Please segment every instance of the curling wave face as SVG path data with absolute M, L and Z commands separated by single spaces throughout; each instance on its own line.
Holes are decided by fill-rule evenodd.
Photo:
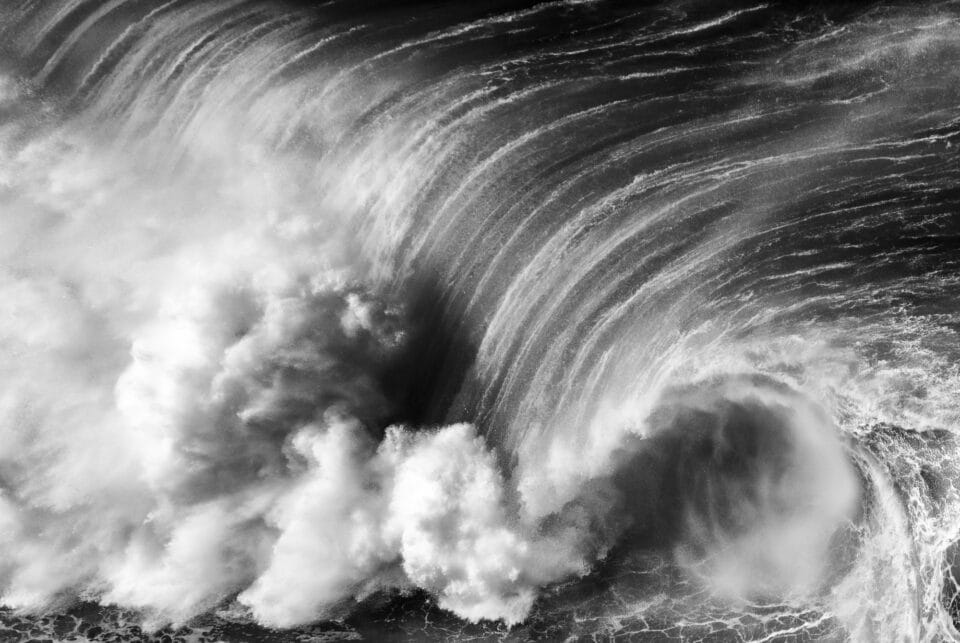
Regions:
M 287 629 L 330 618 L 438 639 L 456 630 L 476 636 L 581 636 L 613 634 L 690 639 L 715 637 L 886 640 L 957 638 L 958 583 L 953 579 L 960 528 L 958 239 L 960 107 L 960 4 L 804 10 L 770 4 L 672 2 L 644 8 L 597 2 L 439 4 L 79 0 L 51 3 L 22 0 L 0 8 L 0 352 L 0 604 L 28 615 L 85 601 L 131 610 L 149 627 L 186 623 L 206 613 Z

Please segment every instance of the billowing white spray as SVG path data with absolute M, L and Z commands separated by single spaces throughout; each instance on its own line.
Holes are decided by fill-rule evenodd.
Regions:
M 152 623 L 180 622 L 234 598 L 262 624 L 287 627 L 344 614 L 351 600 L 382 589 L 424 588 L 441 606 L 465 618 L 522 622 L 545 584 L 587 572 L 629 528 L 641 529 L 647 517 L 631 503 L 653 491 L 629 487 L 629 469 L 650 450 L 640 438 L 666 429 L 643 418 L 651 407 L 597 419 L 584 453 L 575 442 L 555 442 L 546 450 L 548 466 L 505 477 L 493 452 L 469 423 L 429 429 L 390 426 L 380 443 L 374 437 L 392 410 L 378 376 L 406 345 L 404 307 L 372 292 L 350 250 L 349 226 L 337 212 L 305 213 L 308 167 L 295 157 L 269 154 L 248 142 L 240 149 L 211 132 L 195 141 L 195 158 L 187 168 L 153 164 L 158 142 L 142 143 L 143 160 L 129 164 L 132 146 L 118 150 L 66 124 L 23 139 L 15 120 L 2 148 L 0 181 L 6 188 L 2 298 L 13 305 L 2 326 L 3 367 L 0 528 L 4 549 L 0 603 L 31 610 L 77 596 L 141 610 Z M 807 441 L 836 460 L 836 446 L 815 426 Z M 825 539 L 850 510 L 846 495 L 821 535 Z M 723 586 L 730 569 L 711 570 L 706 582 Z M 799 467 L 821 458 L 798 446 Z M 825 556 L 819 541 L 811 555 L 821 564 Z
M 573 542 L 559 542 L 518 521 L 518 509 L 491 451 L 468 423 L 418 432 L 392 426 L 380 446 L 371 437 L 391 409 L 376 376 L 404 345 L 402 310 L 380 300 L 359 282 L 329 217 L 308 224 L 290 201 L 292 163 L 262 162 L 255 152 L 227 163 L 219 156 L 215 172 L 156 174 L 124 166 L 126 157 L 66 128 L 53 128 L 23 145 L 10 140 L 4 145 L 0 178 L 7 191 L 2 298 L 12 305 L 2 323 L 3 369 L 0 533 L 4 546 L 1 603 L 36 610 L 63 598 L 82 596 L 142 610 L 155 622 L 182 621 L 235 595 L 262 623 L 287 627 L 335 614 L 344 601 L 377 589 L 419 587 L 436 595 L 441 605 L 469 619 L 523 620 L 541 585 L 588 568 Z

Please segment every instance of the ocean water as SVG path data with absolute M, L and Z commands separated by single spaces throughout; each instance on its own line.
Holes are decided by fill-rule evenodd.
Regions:
M 9 0 L 0 14 L 0 640 L 328 641 L 339 640 L 957 641 L 960 507 L 960 14 L 959 3 L 615 2 L 602 0 L 455 2 L 212 0 Z

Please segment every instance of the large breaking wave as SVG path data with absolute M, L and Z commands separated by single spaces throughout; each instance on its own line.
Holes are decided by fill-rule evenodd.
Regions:
M 938 640 L 957 637 L 958 586 L 953 573 L 960 529 L 959 316 L 960 7 L 955 3 L 806 10 L 793 5 L 673 2 L 643 8 L 596 2 L 458 4 L 292 3 L 260 1 L 18 0 L 0 9 L 0 356 L 0 604 L 25 615 L 69 610 L 79 601 L 123 608 L 150 628 L 189 623 L 207 613 L 281 629 L 356 617 L 424 637 L 501 635 L 508 625 L 518 637 L 628 634 L 672 638 Z

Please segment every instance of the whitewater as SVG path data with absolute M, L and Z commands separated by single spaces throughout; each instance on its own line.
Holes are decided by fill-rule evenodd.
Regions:
M 620 3 L 604 0 L 440 2 L 233 0 L 9 0 L 0 7 L 0 639 L 149 640 L 434 640 L 935 641 L 960 639 L 960 2 L 826 4 L 723 2 Z

